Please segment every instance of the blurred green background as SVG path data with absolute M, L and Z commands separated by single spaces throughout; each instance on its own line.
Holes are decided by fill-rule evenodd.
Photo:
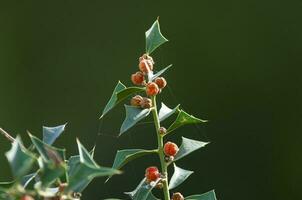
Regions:
M 54 126 L 68 122 L 67 131 L 56 144 L 58 147 L 66 146 L 69 155 L 77 153 L 75 138 L 77 137 L 89 148 L 96 144 L 96 159 L 101 165 L 108 166 L 112 164 L 116 150 L 124 148 L 151 148 L 156 145 L 153 126 L 138 126 L 117 139 L 116 136 L 125 113 L 121 105 L 102 121 L 98 119 L 118 79 L 130 86 L 129 75 L 137 70 L 137 60 L 144 50 L 144 33 L 159 15 L 163 33 L 170 41 L 153 54 L 158 69 L 173 62 L 173 68 L 165 75 L 170 87 L 160 95 L 165 103 L 172 107 L 180 103 L 186 111 L 202 118 L 211 120 L 207 125 L 181 128 L 168 139 L 180 143 L 181 134 L 190 138 L 212 142 L 207 147 L 191 155 L 179 162 L 180 167 L 195 171 L 195 174 L 177 189 L 186 195 L 200 193 L 215 189 L 219 200 L 301 199 L 302 163 L 301 149 L 302 109 L 301 75 L 302 15 L 302 2 L 297 0 L 284 1 L 236 0 L 229 1 L 215 0 L 190 1 L 71 1 L 0 1 L 0 126 L 14 135 L 20 134 L 27 143 L 26 130 L 30 130 L 33 134 L 41 136 L 41 125 Z M 103 199 L 109 197 L 125 197 L 122 192 L 132 190 L 141 179 L 147 166 L 157 164 L 157 157 L 137 160 L 125 167 L 125 173 L 104 184 L 104 179 L 96 179 L 84 193 L 84 199 Z M 4 154 L 10 146 L 2 136 L 0 142 L 0 181 L 10 180 L 11 176 Z

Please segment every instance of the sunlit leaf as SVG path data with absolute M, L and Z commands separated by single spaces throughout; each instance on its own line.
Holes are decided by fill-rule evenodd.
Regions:
M 23 176 L 20 182 L 21 182 L 21 184 L 24 188 L 27 187 L 30 182 L 34 180 L 38 173 L 36 172 L 34 173 L 33 173 Z
M 193 124 L 204 123 L 208 121 L 206 120 L 199 119 L 189 114 L 182 110 L 181 109 L 176 119 L 173 123 L 168 129 L 167 132 L 169 133 L 182 126 L 189 124 Z
M 177 167 L 174 163 L 174 172 L 169 183 L 169 188 L 170 190 L 175 188 L 184 182 L 193 172 L 193 171 L 186 170 L 179 167 Z
M 179 150 L 174 159 L 174 161 L 176 161 L 180 159 L 197 150 L 203 147 L 209 143 L 205 142 L 190 139 L 183 137 L 182 138 L 182 144 L 179 149 Z
M 162 121 L 166 119 L 176 112 L 177 110 L 178 112 L 179 105 L 178 105 L 173 109 L 171 109 L 168 107 L 163 103 L 161 103 L 161 107 L 159 111 L 159 120 Z
M 119 135 L 123 134 L 125 132 L 135 125 L 138 122 L 146 117 L 150 114 L 151 109 L 144 109 L 138 108 L 134 106 L 125 105 L 126 115 L 126 117 L 120 129 L 120 131 Z
M 155 181 L 150 183 L 146 182 L 146 178 L 144 178 L 136 188 L 136 189 L 130 192 L 126 192 L 125 194 L 129 195 L 132 200 L 148 200 L 146 199 L 151 198 L 152 200 L 152 196 L 150 196 L 152 190 L 157 184 L 160 180 L 159 178 L 157 181 Z
M 170 64 L 170 65 L 166 67 L 158 72 L 154 74 L 153 73 L 152 71 L 148 73 L 148 80 L 151 81 L 152 81 L 163 74 L 163 73 L 171 67 L 172 67 L 172 64 Z
M 58 137 L 62 134 L 65 129 L 66 124 L 62 125 L 54 127 L 49 127 L 43 126 L 43 142 L 47 144 L 52 145 Z
M 133 94 L 138 93 L 144 91 L 144 88 L 136 87 L 128 87 L 128 88 L 123 84 L 119 81 L 114 90 L 112 95 L 110 99 L 106 105 L 104 109 L 100 118 L 101 118 L 106 114 L 118 104 L 129 96 Z
M 148 31 L 147 30 L 145 34 L 146 38 L 146 53 L 150 54 L 151 53 L 157 48 L 164 43 L 168 41 L 162 34 L 160 30 L 160 27 L 159 22 L 160 21 L 156 20 Z
M 214 190 L 212 190 L 203 194 L 198 195 L 194 195 L 186 197 L 185 200 L 217 200 L 216 195 Z
M 19 136 L 17 136 L 17 137 L 12 144 L 12 146 L 10 150 L 5 154 L 7 158 L 15 178 L 20 178 L 29 172 L 32 166 L 36 160 L 35 156 L 30 152 L 26 149 L 25 149 Z

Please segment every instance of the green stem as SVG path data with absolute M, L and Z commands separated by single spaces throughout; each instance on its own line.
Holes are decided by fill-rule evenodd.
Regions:
M 152 99 L 152 103 L 153 107 L 152 112 L 154 120 L 155 127 L 157 136 L 158 146 L 158 153 L 160 160 L 162 174 L 165 176 L 165 180 L 163 181 L 163 185 L 164 199 L 166 200 L 170 200 L 170 197 L 168 183 L 168 175 L 167 168 L 168 166 L 165 160 L 164 150 L 163 137 L 159 132 L 160 124 L 159 118 L 158 116 L 156 100 L 156 96 L 154 96 L 150 99 Z

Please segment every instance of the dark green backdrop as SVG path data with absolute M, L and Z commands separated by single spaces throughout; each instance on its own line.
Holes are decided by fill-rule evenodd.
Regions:
M 213 142 L 205 148 L 181 161 L 178 166 L 195 171 L 195 174 L 178 189 L 185 194 L 202 193 L 214 188 L 220 200 L 281 200 L 301 199 L 302 164 L 301 147 L 301 99 L 301 64 L 302 26 L 301 1 L 246 0 L 158 1 L 136 1 L 1 1 L 0 6 L 0 125 L 12 134 L 21 134 L 27 143 L 26 130 L 40 136 L 42 125 L 52 126 L 69 122 L 67 130 L 56 145 L 67 147 L 70 155 L 77 152 L 75 138 L 78 137 L 88 148 L 97 145 L 96 159 L 101 165 L 110 166 L 114 158 L 115 150 L 123 148 L 151 148 L 156 144 L 152 126 L 138 127 L 118 139 L 114 137 L 124 116 L 122 107 L 118 108 L 100 124 L 98 118 L 117 81 L 121 80 L 129 85 L 129 75 L 137 69 L 137 59 L 144 51 L 144 32 L 159 15 L 163 31 L 170 41 L 159 49 L 154 55 L 158 67 L 173 63 L 175 67 L 166 74 L 170 89 L 165 90 L 162 96 L 168 105 L 173 106 L 179 103 L 189 112 L 211 121 L 205 126 L 181 128 L 170 140 L 180 142 L 181 135 L 191 138 Z M 84 199 L 94 200 L 112 196 L 123 197 L 122 192 L 132 190 L 144 175 L 144 168 L 151 164 L 156 164 L 156 157 L 150 160 L 140 159 L 128 165 L 123 175 L 114 178 L 104 186 L 104 179 L 95 180 L 84 194 Z M 9 143 L 0 137 L 0 181 L 11 179 L 10 172 L 3 153 L 9 149 Z

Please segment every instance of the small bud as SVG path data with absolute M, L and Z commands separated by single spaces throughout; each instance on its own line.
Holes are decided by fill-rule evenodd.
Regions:
M 143 97 L 139 96 L 141 95 L 137 95 L 133 97 L 132 98 L 130 102 L 131 105 L 134 106 L 138 106 L 136 107 L 141 106 L 142 100 L 143 102 Z
M 168 132 L 167 131 L 165 127 L 160 127 L 158 131 L 160 133 L 158 134 L 164 135 Z
M 144 97 L 141 102 L 140 105 L 142 108 L 146 109 L 147 108 L 151 108 L 152 106 L 152 100 L 149 98 Z
M 174 156 L 165 156 L 165 161 L 168 162 L 172 162 L 174 160 Z
M 68 185 L 67 183 L 61 183 L 59 186 L 59 191 L 61 194 Z
M 159 92 L 159 88 L 156 83 L 152 82 L 151 82 L 147 84 L 146 87 L 146 94 L 149 96 L 154 96 L 158 94 Z
M 34 198 L 29 195 L 23 195 L 20 200 L 34 200 Z
M 164 146 L 164 151 L 165 155 L 170 156 L 175 156 L 179 150 L 178 146 L 174 143 L 170 142 L 167 142 Z
M 178 192 L 177 193 L 173 193 L 172 198 L 172 200 L 184 200 L 184 198 L 182 194 Z
M 148 182 L 155 181 L 159 178 L 160 178 L 161 174 L 159 172 L 158 168 L 153 166 L 152 167 L 148 167 L 145 172 L 145 176 Z
M 157 84 L 160 89 L 163 89 L 167 84 L 167 80 L 166 82 L 165 78 L 161 77 L 159 77 L 155 79 L 155 83 Z
M 163 183 L 162 182 L 158 182 L 156 186 L 155 187 L 159 189 L 162 189 L 163 187 Z
M 154 64 L 153 58 L 150 56 L 146 54 L 144 54 L 139 58 L 139 62 L 143 60 L 144 59 L 149 60 L 153 63 L 151 64 Z
M 144 82 L 145 78 L 143 73 L 141 72 L 136 72 L 136 73 L 131 75 L 131 80 L 133 84 L 138 85 L 142 85 Z

